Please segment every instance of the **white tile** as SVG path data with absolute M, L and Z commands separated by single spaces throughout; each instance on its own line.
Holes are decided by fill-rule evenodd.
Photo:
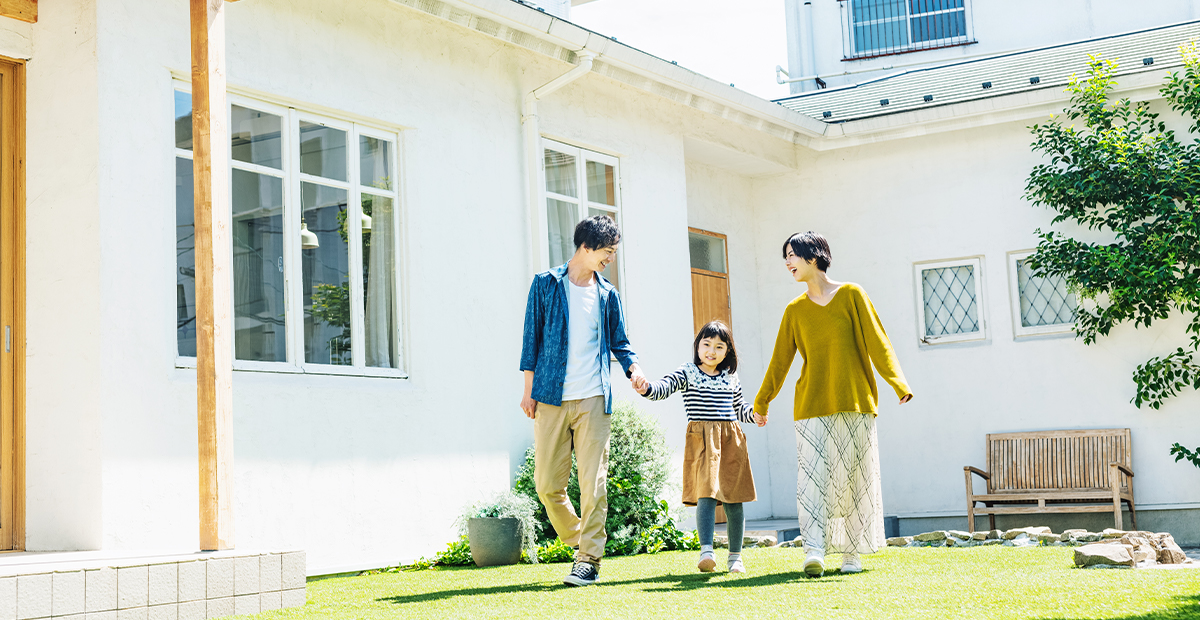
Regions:
M 208 601 L 202 600 L 183 602 L 179 603 L 177 611 L 178 615 L 178 620 L 205 620 L 207 616 L 206 607 Z
M 34 575 L 22 575 L 17 577 L 17 619 L 22 620 L 51 617 L 52 611 L 52 577 L 50 573 Z
M 110 610 L 112 611 L 90 612 L 85 615 L 86 620 L 117 620 L 117 610 Z
M 259 594 L 255 594 L 236 596 L 234 598 L 235 612 L 237 615 L 252 614 L 257 614 L 261 611 Z
M 234 595 L 244 595 L 257 594 L 261 591 L 260 584 L 260 562 L 258 556 L 234 558 L 235 586 Z
M 179 564 L 175 563 L 150 565 L 148 569 L 148 605 L 160 605 L 168 603 L 176 603 L 179 599 L 179 585 L 178 580 Z
M 85 588 L 84 571 L 53 573 L 52 585 L 53 593 L 52 613 L 55 617 L 84 613 Z
M 17 611 L 17 582 L 16 577 L 7 577 L 5 578 L 0 578 L 0 620 L 15 620 Z
M 265 611 L 279 609 L 282 607 L 282 592 L 278 591 L 260 593 L 260 610 Z
M 207 598 L 206 589 L 206 561 L 194 561 L 190 562 L 182 562 L 177 565 L 178 573 L 178 598 L 180 602 L 203 600 Z
M 299 552 L 289 552 L 282 555 L 282 582 L 281 587 L 286 590 L 291 589 L 305 588 L 306 578 L 305 553 L 301 551 Z
M 121 609 L 117 611 L 117 620 L 147 620 L 148 614 L 148 610 L 146 606 L 136 607 L 137 608 Z
M 286 590 L 282 591 L 282 607 L 286 608 L 303 606 L 306 602 L 306 592 L 304 588 L 298 589 Z
M 282 563 L 280 554 L 270 553 L 259 556 L 260 567 L 259 571 L 260 575 L 260 592 L 266 592 L 277 591 L 281 589 Z
M 210 619 L 215 618 L 220 618 L 233 615 L 235 610 L 233 597 L 227 597 L 223 598 L 209 599 L 207 605 L 206 617 Z
M 148 566 L 135 566 L 118 568 L 117 572 L 118 598 L 118 609 L 125 609 L 146 606 L 148 597 Z
M 154 605 L 147 608 L 147 620 L 177 620 L 178 616 L 178 605 L 174 603 L 160 605 Z
M 56 615 L 52 616 L 54 620 L 86 620 L 88 615 L 84 613 L 77 614 L 72 614 L 60 616 L 61 615 Z
M 89 613 L 110 611 L 117 609 L 117 570 L 112 568 L 85 570 L 85 611 Z
M 206 598 L 211 599 L 232 597 L 234 593 L 234 563 L 232 558 L 213 558 L 206 561 Z

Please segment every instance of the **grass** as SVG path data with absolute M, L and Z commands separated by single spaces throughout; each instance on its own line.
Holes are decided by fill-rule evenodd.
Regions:
M 841 576 L 836 570 L 838 557 L 827 558 L 836 566 L 819 579 L 809 579 L 801 572 L 802 550 L 772 548 L 747 550 L 744 556 L 749 574 L 732 576 L 722 572 L 702 574 L 695 571 L 696 552 L 674 552 L 605 559 L 597 586 L 568 589 L 560 584 L 570 565 L 548 564 L 486 568 L 441 568 L 423 571 L 334 578 L 309 581 L 307 606 L 259 614 L 254 619 L 481 618 L 789 618 L 922 618 L 1040 618 L 1051 619 L 1102 618 L 1116 619 L 1200 618 L 1200 570 L 1085 570 L 1072 568 L 1072 549 L 1055 547 L 1024 548 L 982 547 L 974 548 L 887 549 L 864 558 L 864 573 Z M 724 553 L 718 552 L 719 567 L 723 566 Z

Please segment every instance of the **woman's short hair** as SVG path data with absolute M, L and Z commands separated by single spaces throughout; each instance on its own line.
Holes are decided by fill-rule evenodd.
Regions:
M 596 215 L 582 220 L 575 228 L 573 241 L 577 250 L 581 245 L 590 250 L 597 250 L 617 245 L 622 237 L 615 221 L 608 215 Z
M 730 374 L 737 371 L 737 356 L 736 349 L 730 328 L 719 320 L 714 320 L 703 326 L 696 335 L 693 346 L 693 361 L 695 365 L 700 366 L 701 362 L 698 352 L 700 341 L 706 338 L 719 338 L 727 344 L 728 350 L 725 357 L 717 366 L 717 371 L 728 370 Z
M 786 260 L 789 247 L 795 255 L 805 261 L 816 260 L 816 267 L 823 272 L 827 270 L 831 263 L 831 251 L 827 239 L 821 234 L 811 231 L 801 233 L 796 233 L 790 236 L 783 246 L 782 253 Z

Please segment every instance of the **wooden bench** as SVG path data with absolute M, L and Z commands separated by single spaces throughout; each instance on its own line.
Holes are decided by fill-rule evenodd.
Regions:
M 988 469 L 984 471 L 972 466 L 965 467 L 968 525 L 971 532 L 975 532 L 975 514 L 988 514 L 991 529 L 995 529 L 995 514 L 1012 514 L 1113 512 L 1116 529 L 1123 530 L 1122 501 L 1127 503 L 1134 529 L 1137 529 L 1132 482 L 1130 429 L 1093 429 L 987 434 L 986 446 Z M 974 494 L 972 473 L 986 480 L 987 493 Z

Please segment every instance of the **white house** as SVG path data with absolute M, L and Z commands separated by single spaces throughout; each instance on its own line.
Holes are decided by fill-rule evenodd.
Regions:
M 1191 4 L 1170 2 L 1141 29 L 1094 26 L 1105 38 L 767 102 L 513 0 L 245 0 L 226 6 L 233 212 L 235 540 L 238 550 L 305 550 L 310 576 L 376 567 L 431 555 L 453 537 L 451 523 L 463 505 L 509 486 L 533 432 L 518 406 L 522 379 L 517 367 L 527 286 L 533 274 L 563 259 L 563 232 L 590 211 L 611 213 L 626 235 L 613 276 L 625 298 L 633 345 L 649 374 L 663 374 L 688 358 L 692 337 L 695 270 L 727 287 L 746 385 L 758 386 L 785 304 L 801 292 L 782 268 L 779 247 L 792 231 L 822 230 L 834 246 L 831 276 L 863 284 L 879 310 L 917 397 L 902 408 L 885 398 L 879 417 L 885 512 L 900 517 L 901 532 L 966 525 L 961 467 L 983 464 L 984 434 L 1017 429 L 1132 428 L 1140 526 L 1173 532 L 1182 544 L 1200 544 L 1200 472 L 1174 462 L 1167 447 L 1200 437 L 1200 395 L 1188 392 L 1155 412 L 1133 408 L 1130 372 L 1140 361 L 1176 347 L 1184 336 L 1178 316 L 1147 331 L 1124 327 L 1089 348 L 1074 339 L 1052 283 L 1035 283 L 1052 305 L 1022 297 L 1018 262 L 1051 216 L 1021 199 L 1026 176 L 1036 162 L 1027 126 L 1064 107 L 1064 81 L 1096 51 L 1122 59 L 1119 95 L 1148 101 L 1182 132 L 1187 124 L 1167 110 L 1156 89 L 1180 63 L 1177 46 L 1200 33 Z M 3 547 L 27 552 L 197 550 L 198 516 L 192 265 L 189 4 L 181 0 L 73 0 L 41 5 L 34 24 L 0 17 L 0 116 L 23 140 L 5 140 L 1 156 L 0 317 L 13 336 L 3 355 Z M 766 429 L 748 429 L 760 500 L 747 508 L 750 518 L 795 516 L 795 454 L 786 389 Z M 925 324 L 924 272 L 940 269 L 971 275 L 950 292 L 974 313 L 933 336 Z M 620 383 L 616 393 L 660 417 L 672 446 L 681 447 L 685 422 L 678 401 L 646 402 Z M 1027 518 L 1027 522 L 1105 527 L 1104 515 Z M 537 100 L 528 93 L 577 68 L 573 81 Z M 1050 45 L 1061 25 L 1018 45 Z

